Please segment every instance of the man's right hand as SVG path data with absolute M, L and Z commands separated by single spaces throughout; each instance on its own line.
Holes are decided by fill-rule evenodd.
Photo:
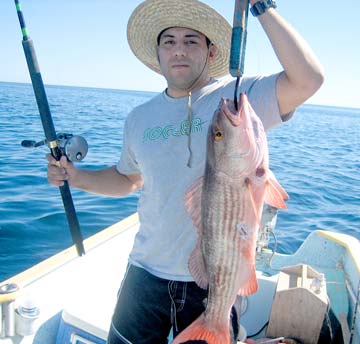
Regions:
M 65 180 L 68 181 L 69 185 L 88 192 L 113 197 L 124 196 L 141 188 L 143 184 L 143 180 L 141 174 L 125 175 L 118 172 L 116 166 L 112 166 L 98 170 L 77 169 L 72 162 L 68 161 L 65 156 L 61 157 L 60 161 L 56 161 L 49 153 L 46 157 L 48 161 L 48 168 L 47 175 L 49 183 L 56 186 L 63 186 Z
M 77 171 L 77 170 L 72 162 L 68 161 L 66 157 L 64 156 L 61 157 L 60 161 L 56 161 L 54 157 L 50 154 L 47 154 L 46 157 L 48 164 L 47 176 L 49 183 L 55 186 L 63 186 L 66 179 L 70 185 Z

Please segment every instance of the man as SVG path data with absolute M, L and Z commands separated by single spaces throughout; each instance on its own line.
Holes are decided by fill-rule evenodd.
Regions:
M 204 171 L 206 150 L 206 135 L 208 126 L 221 97 L 232 98 L 235 85 L 234 80 L 222 77 L 228 73 L 231 27 L 227 21 L 213 9 L 196 0 L 146 0 L 135 9 L 128 22 L 128 40 L 133 53 L 147 66 L 165 77 L 167 81 L 167 89 L 151 100 L 133 110 L 128 116 L 124 130 L 124 143 L 119 163 L 115 166 L 96 171 L 79 170 L 62 157 L 60 169 L 49 155 L 48 179 L 50 183 L 59 186 L 67 179 L 71 186 L 91 192 L 111 196 L 123 196 L 142 188 L 139 204 L 140 228 L 130 255 L 128 268 L 121 287 L 109 334 L 108 343 L 165 344 L 171 327 L 175 335 L 184 329 L 203 312 L 207 292 L 194 283 L 187 266 L 189 256 L 196 243 L 196 233 L 184 206 L 184 193 Z M 320 87 L 324 79 L 322 68 L 308 45 L 277 13 L 271 0 L 255 4 L 256 0 L 250 0 L 251 5 L 258 10 L 258 18 L 265 31 L 284 70 L 280 73 L 268 76 L 242 77 L 240 84 L 240 92 L 246 92 L 253 107 L 267 129 L 276 126 L 290 117 L 294 110 Z M 234 343 L 237 335 L 236 311 L 234 310 L 232 320 Z

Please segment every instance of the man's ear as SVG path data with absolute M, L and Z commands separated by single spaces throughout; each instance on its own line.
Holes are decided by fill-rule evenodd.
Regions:
M 216 46 L 212 43 L 210 43 L 209 50 L 209 58 L 213 61 L 215 59 L 217 50 Z
M 156 54 L 158 62 L 159 62 L 159 50 L 157 45 L 156 47 Z

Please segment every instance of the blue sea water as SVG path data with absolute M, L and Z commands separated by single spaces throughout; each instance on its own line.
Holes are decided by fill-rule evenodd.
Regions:
M 286 253 L 294 252 L 311 232 L 317 229 L 326 229 L 352 235 L 360 239 L 360 109 L 307 105 L 302 105 L 292 120 L 269 133 L 270 166 L 290 196 L 287 210 L 280 211 L 275 232 L 278 240 L 278 251 Z M 25 148 L 20 145 L 22 140 L 43 140 L 43 132 L 31 84 L 0 83 L 0 281 L 22 271 L 72 244 L 58 188 L 47 184 L 45 155 L 48 151 L 47 147 Z M 103 89 L 56 86 L 46 86 L 47 94 L 57 132 L 68 132 L 85 137 L 89 144 L 89 153 L 80 166 L 86 168 L 100 168 L 115 164 L 120 156 L 124 120 L 131 109 L 153 97 L 154 93 Z M 136 211 L 138 193 L 124 198 L 111 198 L 94 195 L 73 189 L 72 194 L 83 234 L 86 238 Z

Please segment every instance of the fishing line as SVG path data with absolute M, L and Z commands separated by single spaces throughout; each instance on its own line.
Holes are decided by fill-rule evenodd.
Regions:
M 189 125 L 188 130 L 188 146 L 189 156 L 187 165 L 190 169 L 192 166 L 192 160 L 193 154 L 191 146 L 191 139 L 192 123 L 193 119 L 192 104 L 192 97 L 191 99 L 192 94 L 190 90 L 188 97 L 188 121 Z
M 277 251 L 277 247 L 278 243 L 277 238 L 274 232 L 273 231 L 272 229 L 270 233 L 273 237 L 274 241 L 274 247 L 272 251 L 271 257 L 269 258 L 268 267 L 269 265 L 270 269 L 274 270 L 278 270 L 280 269 L 276 269 L 272 267 L 272 260 L 274 256 Z
M 236 111 L 238 111 L 238 90 L 239 86 L 240 78 L 239 75 L 236 79 L 234 94 L 234 103 Z

